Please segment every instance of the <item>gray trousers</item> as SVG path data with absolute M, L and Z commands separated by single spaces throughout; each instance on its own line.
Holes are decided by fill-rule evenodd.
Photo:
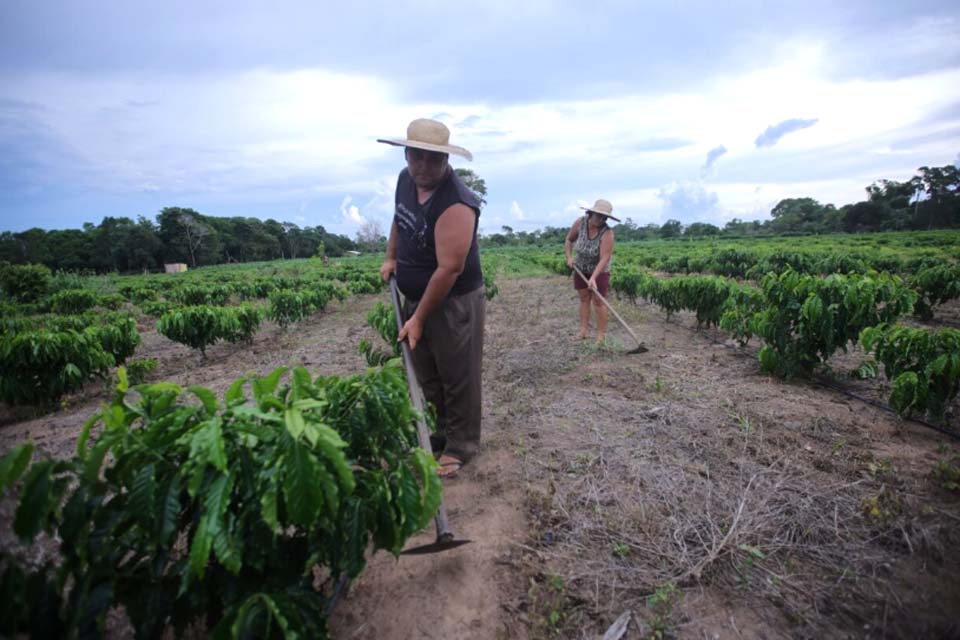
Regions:
M 445 452 L 467 462 L 478 453 L 481 433 L 481 378 L 485 312 L 484 287 L 458 296 L 448 296 L 426 320 L 421 339 L 412 351 L 412 364 L 426 401 L 434 405 L 437 412 L 437 431 L 447 437 Z M 419 302 L 407 300 L 404 306 L 405 317 L 411 317 Z

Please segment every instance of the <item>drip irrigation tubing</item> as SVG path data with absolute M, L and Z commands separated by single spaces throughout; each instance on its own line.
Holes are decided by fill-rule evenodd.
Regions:
M 851 398 L 875 407 L 898 417 L 903 420 L 923 426 L 945 435 L 960 442 L 960 432 L 949 430 L 918 418 L 900 416 L 893 408 L 885 404 L 856 394 L 828 380 L 818 377 L 810 380 L 817 385 L 837 391 Z M 756 358 L 756 354 L 747 353 L 728 344 L 719 342 L 714 335 L 709 335 L 714 344 L 721 344 L 729 350 L 742 357 L 749 357 Z M 699 328 L 694 328 L 693 331 L 703 336 L 707 335 L 705 331 Z
M 335 584 L 333 592 L 329 601 L 327 602 L 324 613 L 328 617 L 331 615 L 337 603 L 340 596 L 348 582 L 348 578 L 346 574 L 342 574 Z

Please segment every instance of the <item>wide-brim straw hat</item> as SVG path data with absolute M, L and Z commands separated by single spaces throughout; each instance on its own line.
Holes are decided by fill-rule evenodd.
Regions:
M 467 149 L 454 145 L 449 144 L 450 131 L 443 123 L 428 119 L 417 119 L 408 124 L 406 139 L 394 138 L 377 139 L 377 142 L 398 146 L 409 147 L 442 153 L 453 154 L 472 160 L 472 155 Z
M 619 222 L 621 220 L 613 216 L 612 213 L 613 208 L 611 203 L 604 199 L 597 199 L 593 207 L 580 207 L 580 208 L 589 212 L 597 213 Z

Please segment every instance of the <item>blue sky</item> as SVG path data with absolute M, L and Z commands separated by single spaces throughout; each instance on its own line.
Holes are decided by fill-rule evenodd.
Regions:
M 401 150 L 374 142 L 377 137 L 401 137 L 411 118 L 441 118 L 452 130 L 451 141 L 473 151 L 475 162 L 452 161 L 479 172 L 490 193 L 480 223 L 484 232 L 570 225 L 583 205 L 602 197 L 612 201 L 615 214 L 641 224 L 766 218 L 780 198 L 808 196 L 838 205 L 861 200 L 865 186 L 881 178 L 907 180 L 922 165 L 942 166 L 960 160 L 960 6 L 955 2 L 593 2 L 263 2 L 138 2 L 61 0 L 43 3 L 6 0 L 0 5 L 0 230 L 79 227 L 107 216 L 154 216 L 164 206 L 191 207 L 207 215 L 270 217 L 353 236 L 367 219 L 389 225 L 395 179 L 403 161 Z

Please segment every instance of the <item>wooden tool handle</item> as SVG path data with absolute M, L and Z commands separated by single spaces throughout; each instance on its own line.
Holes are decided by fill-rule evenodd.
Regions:
M 627 331 L 639 346 L 643 344 L 634 332 L 619 314 L 599 292 L 594 286 L 589 288 L 613 314 L 618 321 Z M 583 273 L 575 266 L 571 267 L 583 281 L 589 285 L 589 279 L 585 277 Z

